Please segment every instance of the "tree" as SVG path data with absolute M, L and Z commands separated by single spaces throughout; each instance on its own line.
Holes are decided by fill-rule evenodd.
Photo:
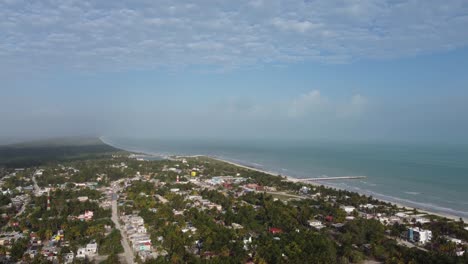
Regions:
M 22 258 L 27 248 L 28 243 L 28 239 L 27 238 L 23 238 L 15 241 L 16 242 L 12 245 L 11 252 L 11 256 L 13 260 L 18 260 Z
M 114 253 L 113 253 L 109 255 L 105 261 L 100 262 L 100 264 L 113 264 L 120 263 L 119 260 L 118 255 Z

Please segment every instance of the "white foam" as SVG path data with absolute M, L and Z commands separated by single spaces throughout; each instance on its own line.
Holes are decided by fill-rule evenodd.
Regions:
M 418 195 L 422 193 L 418 192 L 413 192 L 407 191 L 409 192 L 404 192 L 404 193 L 412 195 Z

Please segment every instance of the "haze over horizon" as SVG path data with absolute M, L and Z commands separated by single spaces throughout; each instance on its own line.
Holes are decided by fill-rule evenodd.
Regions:
M 256 139 L 425 141 L 460 143 L 468 144 L 468 1 L 393 1 L 389 0 L 345 1 L 189 1 L 51 1 L 30 2 L 18 0 L 0 0 L 0 76 L 2 80 L 0 102 L 0 144 L 28 139 L 89 135 L 127 137 Z

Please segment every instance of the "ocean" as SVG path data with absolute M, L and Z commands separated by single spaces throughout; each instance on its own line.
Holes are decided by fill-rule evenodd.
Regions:
M 366 176 L 366 179 L 330 181 L 320 182 L 326 185 L 370 195 L 374 197 L 408 206 L 459 217 L 468 218 L 468 146 L 420 144 L 360 143 L 334 143 L 267 141 L 228 141 L 206 140 L 168 140 L 117 138 L 102 138 L 104 142 L 123 149 L 161 156 L 176 155 L 206 155 L 223 159 L 279 174 L 298 178 L 348 176 Z

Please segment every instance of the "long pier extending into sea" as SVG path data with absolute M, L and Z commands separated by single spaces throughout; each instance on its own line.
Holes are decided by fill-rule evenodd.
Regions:
M 341 176 L 337 177 L 322 177 L 308 178 L 296 179 L 294 180 L 301 181 L 322 181 L 335 180 L 352 179 L 363 179 L 368 177 L 366 176 Z

